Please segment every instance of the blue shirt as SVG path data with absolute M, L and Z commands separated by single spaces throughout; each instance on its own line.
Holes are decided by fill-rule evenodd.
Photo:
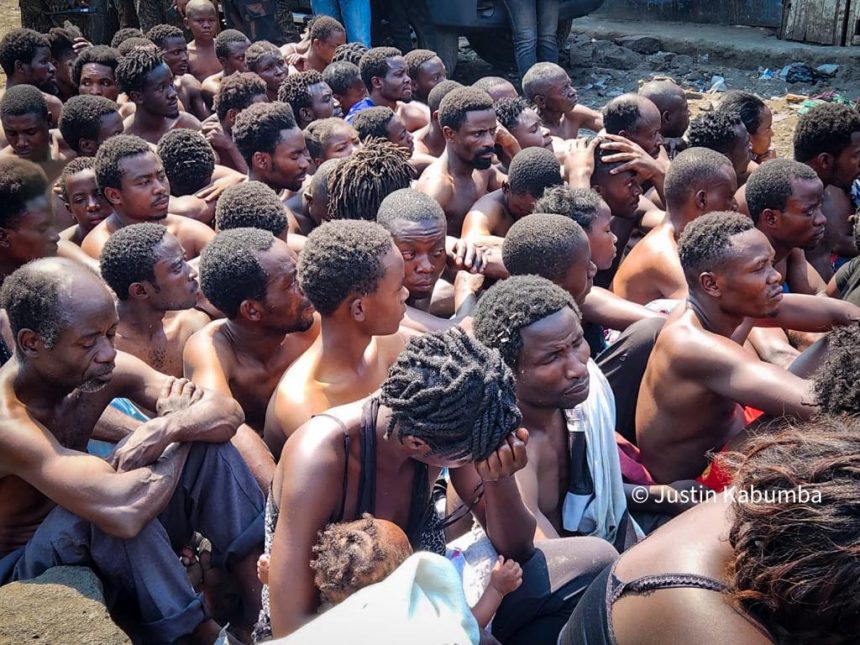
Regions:
M 356 114 L 361 111 L 375 106 L 375 105 L 370 97 L 367 97 L 352 105 L 344 119 L 347 123 L 351 124 Z

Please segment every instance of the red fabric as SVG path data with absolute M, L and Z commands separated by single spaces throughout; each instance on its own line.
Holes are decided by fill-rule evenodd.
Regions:
M 623 480 L 626 483 L 641 485 L 653 485 L 657 483 L 650 474 L 646 467 L 641 462 L 641 458 L 639 448 L 631 443 L 622 436 L 616 432 L 615 435 Z

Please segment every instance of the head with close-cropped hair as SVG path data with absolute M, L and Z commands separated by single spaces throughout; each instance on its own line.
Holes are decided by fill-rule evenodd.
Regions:
M 344 114 L 346 114 L 352 106 L 367 97 L 367 89 L 361 78 L 360 70 L 357 65 L 347 61 L 332 62 L 323 72 L 323 79 L 330 87 L 334 97 L 339 103 Z
M 240 31 L 233 29 L 226 29 L 218 34 L 215 38 L 214 43 L 216 55 L 224 70 L 224 80 L 236 72 L 243 73 L 248 71 L 245 59 L 246 50 L 250 47 L 251 42 L 245 34 Z
M 171 194 L 175 196 L 192 195 L 210 183 L 215 166 L 215 154 L 210 144 L 201 132 L 185 128 L 178 128 L 169 131 L 162 136 L 157 147 L 157 154 L 162 159 L 171 189 Z
M 433 88 L 428 95 L 427 104 L 431 111 L 431 114 L 436 114 L 443 99 L 452 91 L 463 86 L 461 83 L 451 80 L 444 80 Z M 438 114 L 432 118 L 438 122 Z
M 721 97 L 716 110 L 739 116 L 750 136 L 751 151 L 756 155 L 762 155 L 768 152 L 773 135 L 772 125 L 773 113 L 763 100 L 756 95 L 748 92 L 734 90 L 726 93 Z
M 391 101 L 410 101 L 412 97 L 412 83 L 409 77 L 406 63 L 400 50 L 392 47 L 373 47 L 363 54 L 358 64 L 362 80 L 371 96 L 375 93 L 386 100 Z
M 636 93 L 627 93 L 610 100 L 603 109 L 603 117 L 605 129 L 608 134 L 623 136 L 640 146 L 647 153 L 656 159 L 659 154 L 662 143 L 661 129 L 662 123 L 660 112 L 656 105 L 648 99 Z
M 119 63 L 119 55 L 115 48 L 100 45 L 84 48 L 75 60 L 72 70 L 72 81 L 77 88 L 79 95 L 93 95 L 100 96 L 113 101 L 117 101 L 119 90 L 116 81 L 115 71 Z
M 227 188 L 217 202 L 215 212 L 215 225 L 217 231 L 239 228 L 254 228 L 266 230 L 282 239 L 286 239 L 288 223 L 285 207 L 275 192 L 268 185 L 258 181 L 247 181 Z
M 591 258 L 598 270 L 605 270 L 610 268 L 617 252 L 616 247 L 617 238 L 611 229 L 611 220 L 612 214 L 607 204 L 597 192 L 583 188 L 574 188 L 564 184 L 558 186 L 547 188 L 542 197 L 534 205 L 535 212 L 563 215 L 570 218 L 582 227 L 588 238 L 591 251 Z
M 214 98 L 213 109 L 221 122 L 232 130 L 235 120 L 240 113 L 255 103 L 264 103 L 269 101 L 266 91 L 266 84 L 258 75 L 248 72 L 238 72 L 224 78 L 221 82 L 218 92 Z
M 298 278 L 301 289 L 324 319 L 336 319 L 358 327 L 370 335 L 386 335 L 395 333 L 404 314 L 406 291 L 402 286 L 403 276 L 403 259 L 393 244 L 391 236 L 384 228 L 374 222 L 345 220 L 324 223 L 309 234 L 298 264 Z
M 523 93 L 526 99 L 536 106 L 540 112 L 567 113 L 575 107 L 577 100 L 577 93 L 571 83 L 570 78 L 565 69 L 554 63 L 548 62 L 539 62 L 534 65 L 523 75 L 522 82 Z
M 64 104 L 59 121 L 59 129 L 66 143 L 78 154 L 89 156 L 94 156 L 101 144 L 110 137 L 123 132 L 123 121 L 118 111 L 118 106 L 112 101 L 101 96 L 84 95 L 72 97 Z
M 423 49 L 414 49 L 404 55 L 407 66 L 407 71 L 412 83 L 413 94 L 416 99 L 426 103 L 430 92 L 437 85 L 447 79 L 447 71 L 444 63 L 434 50 Z
M 77 56 L 74 46 L 75 39 L 83 36 L 82 32 L 76 26 L 66 23 L 65 27 L 52 27 L 47 34 L 51 50 L 51 56 L 55 65 L 56 81 L 63 95 L 76 94 L 76 87 L 72 80 L 72 67 Z
M 331 63 L 348 62 L 358 67 L 362 56 L 369 50 L 362 42 L 349 42 L 339 46 L 336 50 Z
M 310 45 L 317 57 L 326 65 L 330 64 L 338 48 L 346 43 L 346 31 L 343 25 L 331 16 L 323 15 L 316 15 L 309 26 L 308 35 Z
M 722 153 L 730 159 L 737 175 L 741 176 L 745 173 L 750 160 L 750 138 L 745 126 L 737 114 L 717 110 L 710 112 L 700 113 L 691 123 L 686 136 L 690 147 L 704 147 Z
M 603 156 L 608 156 L 613 153 L 602 151 L 599 144 L 595 149 L 595 163 L 591 178 L 591 188 L 600 194 L 610 208 L 612 215 L 626 219 L 634 218 L 639 208 L 639 201 L 643 191 L 636 173 L 631 170 L 626 170 L 614 174 L 610 171 L 618 169 L 622 166 L 623 162 L 606 163 Z
M 317 168 L 304 195 L 307 205 L 307 216 L 312 220 L 314 228 L 322 223 L 331 219 L 329 212 L 330 188 L 330 177 L 332 172 L 342 160 L 342 158 L 332 158 L 321 163 Z
M 676 156 L 666 174 L 664 192 L 667 211 L 678 216 L 684 214 L 689 219 L 708 212 L 738 210 L 734 195 L 737 190 L 737 179 L 730 160 L 723 154 L 707 148 L 693 147 L 683 151 Z
M 60 191 L 59 196 L 64 206 L 76 221 L 81 240 L 88 233 L 111 214 L 112 210 L 109 203 L 99 189 L 96 181 L 95 168 L 95 159 L 91 157 L 76 157 L 65 166 L 57 183 Z
M 860 516 L 856 512 L 860 450 L 860 423 L 854 414 L 835 417 L 826 416 L 777 432 L 764 432 L 746 442 L 743 454 L 729 453 L 720 457 L 721 468 L 734 473 L 732 484 L 735 490 L 762 494 L 732 496 L 728 542 L 732 551 L 728 567 L 728 599 L 742 614 L 757 622 L 776 643 L 853 643 L 860 628 L 860 568 L 856 537 L 860 528 Z
M 414 150 L 414 143 L 413 136 L 406 127 L 402 119 L 393 111 L 389 108 L 384 106 L 374 106 L 361 111 L 353 118 L 353 125 L 362 141 L 375 138 L 380 139 L 385 139 L 401 148 L 411 155 Z
M 7 264 L 21 265 L 31 260 L 56 255 L 59 236 L 55 227 L 53 214 L 47 194 L 48 184 L 45 174 L 39 166 L 29 161 L 12 156 L 0 159 L 0 259 Z
M 505 78 L 496 76 L 484 76 L 475 81 L 471 86 L 486 92 L 490 95 L 495 103 L 505 98 L 512 99 L 518 98 L 519 95 L 514 85 Z
M 509 210 L 517 218 L 524 216 L 533 211 L 534 204 L 543 194 L 545 189 L 562 184 L 560 164 L 552 151 L 542 148 L 531 147 L 523 150 L 516 154 L 510 164 L 507 179 L 503 184 L 503 190 Z
M 845 415 L 857 416 L 860 412 L 860 390 L 857 386 L 857 376 L 860 372 L 860 354 L 856 351 L 860 343 L 860 325 L 855 323 L 842 327 L 834 328 L 828 335 L 827 342 L 829 347 L 826 360 L 816 372 L 813 378 L 813 391 L 821 414 L 836 416 Z
M 684 134 L 689 124 L 690 118 L 688 103 L 684 90 L 669 78 L 657 78 L 644 84 L 639 91 L 640 95 L 652 101 L 660 111 L 662 124 L 661 133 L 664 138 L 679 138 Z
M 175 76 L 180 76 L 189 72 L 189 58 L 186 40 L 183 31 L 174 25 L 162 24 L 157 24 L 147 32 L 147 38 L 157 46 L 165 62 Z
M 498 122 L 511 133 L 523 149 L 530 147 L 539 147 L 553 150 L 552 138 L 548 128 L 544 127 L 539 116 L 536 111 L 525 99 L 519 97 L 515 98 L 504 98 L 495 102 L 495 111 Z
M 387 195 L 396 190 L 409 187 L 413 176 L 412 168 L 408 162 L 408 154 L 401 148 L 386 140 L 370 139 L 361 147 L 334 168 L 329 178 L 329 189 L 330 193 L 329 210 L 332 219 L 338 220 L 351 219 L 355 220 L 360 219 L 374 221 L 380 204 Z
M 581 227 L 570 218 L 562 215 L 536 213 L 522 218 L 511 226 L 502 245 L 503 262 L 511 275 L 539 275 L 552 281 L 568 291 L 577 303 L 581 303 L 591 289 L 596 268 L 592 260 L 587 236 Z
M 325 119 L 320 119 L 313 122 L 304 129 L 304 134 L 309 154 L 318 168 L 324 162 L 332 159 L 348 157 L 360 143 L 358 135 L 353 127 L 337 116 Z
M 117 49 L 125 40 L 132 38 L 145 38 L 143 32 L 138 28 L 127 27 L 119 29 L 113 36 L 110 43 L 110 47 L 113 49 Z
M 143 110 L 155 116 L 173 119 L 179 117 L 179 103 L 175 91 L 165 91 L 158 89 L 170 83 L 172 89 L 173 75 L 160 53 L 154 48 L 137 48 L 122 57 L 116 71 L 117 82 L 121 90 L 127 94 L 130 100 L 136 104 L 138 110 Z
M 17 84 L 31 84 L 50 94 L 57 94 L 56 70 L 52 62 L 50 41 L 47 36 L 31 29 L 25 28 L 17 28 L 7 32 L 0 41 L 0 66 L 5 74 Z
M 441 102 L 438 111 L 438 121 L 442 129 L 448 151 L 479 170 L 485 170 L 491 167 L 495 150 L 495 134 L 497 123 L 491 97 L 486 92 L 470 87 L 462 87 L 453 90 L 447 94 Z
M 854 180 L 860 176 L 860 112 L 855 108 L 835 103 L 823 103 L 815 106 L 801 116 L 795 129 L 793 142 L 794 159 L 807 164 L 814 168 L 823 182 L 848 190 Z
M 252 43 L 245 52 L 245 62 L 248 71 L 255 73 L 265 80 L 270 99 L 276 100 L 279 87 L 287 76 L 287 68 L 283 56 L 278 48 L 270 42 L 265 40 Z
M 290 105 L 301 129 L 316 120 L 333 117 L 338 106 L 333 98 L 331 88 L 327 85 L 318 71 L 314 70 L 308 70 L 287 76 L 278 91 L 278 100 Z
M 45 162 L 51 157 L 50 117 L 46 100 L 39 89 L 31 85 L 15 85 L 5 91 L 0 102 L 0 122 L 9 145 L 18 157 L 36 162 Z

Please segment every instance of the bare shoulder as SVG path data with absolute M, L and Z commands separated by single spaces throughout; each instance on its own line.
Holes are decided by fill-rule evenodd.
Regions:
M 193 115 L 187 112 L 180 112 L 179 116 L 171 129 L 184 128 L 199 130 L 201 129 L 201 122 Z
M 90 231 L 81 243 L 81 249 L 91 257 L 98 258 L 105 243 L 110 234 L 108 226 L 108 218 L 100 223 Z

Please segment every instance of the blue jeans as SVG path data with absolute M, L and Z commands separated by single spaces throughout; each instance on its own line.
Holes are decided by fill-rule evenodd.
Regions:
M 311 4 L 314 14 L 328 15 L 340 21 L 346 29 L 348 42 L 360 42 L 367 47 L 371 47 L 371 23 L 370 0 L 312 0 Z
M 557 32 L 559 20 L 559 0 L 502 0 L 508 12 L 513 34 L 514 53 L 518 70 L 521 78 L 537 61 L 558 63 L 558 53 Z

